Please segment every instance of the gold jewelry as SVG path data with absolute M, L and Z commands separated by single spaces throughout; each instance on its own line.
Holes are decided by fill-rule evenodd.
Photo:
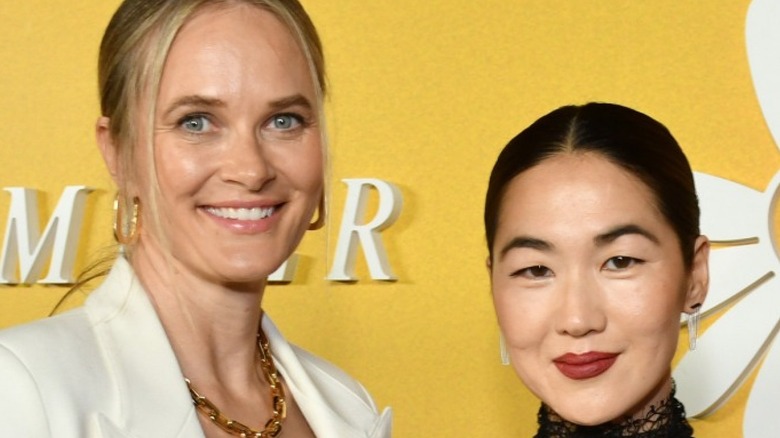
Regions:
M 121 194 L 118 192 L 116 193 L 113 205 L 114 216 L 113 229 L 115 240 L 119 243 L 125 245 L 134 243 L 137 238 L 137 234 L 140 227 L 140 201 L 136 196 L 132 200 L 132 214 L 129 223 L 125 223 L 125 219 L 124 207 L 126 206 L 125 201 Z
M 261 438 L 276 437 L 281 433 L 282 424 L 286 417 L 286 409 L 285 394 L 272 358 L 270 350 L 270 343 L 261 329 L 258 334 L 259 356 L 260 363 L 264 376 L 270 387 L 273 415 L 266 423 L 262 431 L 257 431 L 237 421 L 231 420 L 221 413 L 219 409 L 204 396 L 200 395 L 192 385 L 190 380 L 185 377 L 185 381 L 187 385 L 194 404 L 198 410 L 205 414 L 218 426 L 223 430 L 233 435 L 246 438 Z
M 317 219 L 309 224 L 308 230 L 319 230 L 324 226 L 326 213 L 325 206 L 325 196 L 323 191 L 320 200 L 317 212 Z

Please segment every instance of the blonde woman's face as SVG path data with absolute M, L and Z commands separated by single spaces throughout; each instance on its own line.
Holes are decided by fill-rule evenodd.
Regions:
M 681 313 L 695 296 L 691 292 L 703 286 L 698 275 L 694 275 L 685 267 L 675 232 L 658 210 L 652 193 L 643 182 L 599 155 L 585 153 L 552 157 L 515 177 L 507 186 L 498 220 L 491 274 L 494 302 L 500 326 L 506 341 L 512 365 L 529 389 L 567 420 L 582 424 L 597 424 L 642 411 L 645 406 L 667 396 L 670 390 L 670 365 L 676 349 Z M 706 278 L 706 251 L 698 251 L 693 265 L 698 273 L 703 263 Z
M 161 230 L 146 225 L 141 239 L 165 242 L 178 266 L 209 281 L 224 283 L 260 281 L 275 270 L 295 249 L 306 229 L 319 202 L 323 187 L 323 162 L 316 95 L 307 62 L 287 28 L 269 12 L 251 6 L 237 5 L 200 11 L 183 26 L 173 43 L 163 70 L 154 118 L 154 157 L 160 194 L 157 211 L 144 210 L 144 223 L 150 225 L 158 215 Z M 136 179 L 142 205 L 151 205 L 144 197 L 149 193 L 148 154 L 139 147 Z

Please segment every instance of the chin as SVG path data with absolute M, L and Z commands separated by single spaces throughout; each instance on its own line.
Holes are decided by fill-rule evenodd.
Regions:
M 234 263 L 229 266 L 225 266 L 220 269 L 214 266 L 214 275 L 220 283 L 231 284 L 253 284 L 265 281 L 267 277 L 273 273 L 281 264 L 258 264 L 255 260 L 255 263 L 240 264 Z
M 621 412 L 612 412 L 605 406 L 594 404 L 589 401 L 584 401 L 586 402 L 573 404 L 547 403 L 550 408 L 562 418 L 567 421 L 583 426 L 593 426 L 607 423 L 622 416 Z

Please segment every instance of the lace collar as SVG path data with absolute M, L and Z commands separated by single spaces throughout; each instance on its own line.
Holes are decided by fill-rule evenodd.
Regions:
M 542 404 L 538 413 L 539 430 L 534 438 L 573 438 L 606 437 L 676 438 L 693 438 L 693 430 L 686 419 L 684 407 L 674 396 L 675 390 L 673 385 L 672 391 L 667 399 L 663 400 L 658 406 L 652 405 L 643 419 L 627 419 L 595 426 L 580 426 L 564 420 L 547 405 Z

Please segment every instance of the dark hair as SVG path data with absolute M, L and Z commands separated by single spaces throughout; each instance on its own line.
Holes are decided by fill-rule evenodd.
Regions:
M 685 265 L 691 267 L 695 241 L 700 234 L 699 225 L 700 212 L 690 165 L 678 143 L 663 124 L 640 112 L 620 105 L 605 103 L 589 103 L 581 106 L 563 106 L 542 117 L 512 139 L 501 152 L 494 166 L 490 177 L 485 204 L 484 218 L 488 249 L 492 260 L 494 241 L 502 200 L 506 187 L 514 177 L 553 156 L 565 153 L 589 152 L 597 153 L 626 170 L 644 182 L 654 195 L 659 210 L 673 228 L 678 238 Z

